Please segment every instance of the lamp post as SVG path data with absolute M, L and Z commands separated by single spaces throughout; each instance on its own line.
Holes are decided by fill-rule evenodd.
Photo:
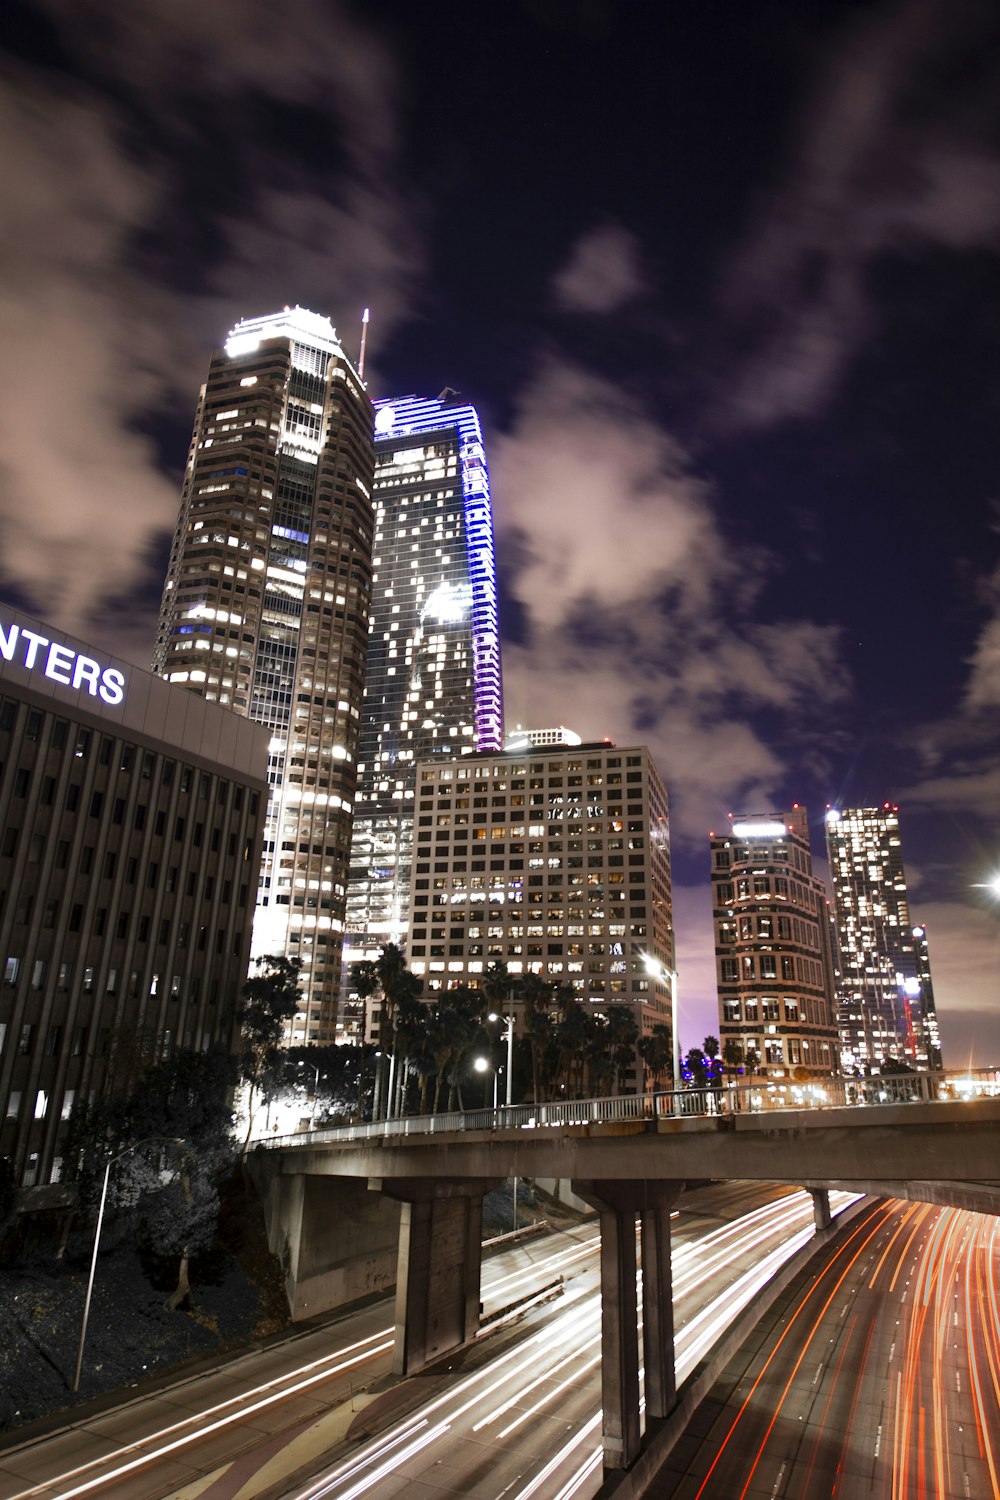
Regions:
M 308 1068 L 312 1070 L 314 1074 L 314 1086 L 312 1106 L 310 1117 L 310 1123 L 314 1126 L 319 1083 L 320 1071 L 318 1066 L 299 1059 L 296 1064 L 297 1068 Z
M 677 971 L 673 968 L 669 969 L 650 954 L 642 955 L 645 969 L 648 974 L 661 982 L 669 981 L 671 998 L 672 1083 L 675 1096 L 681 1088 L 678 1000 L 677 993 Z M 675 1098 L 675 1110 L 677 1102 Z
M 142 1146 L 157 1142 L 179 1145 L 185 1145 L 185 1139 L 152 1136 L 138 1141 L 107 1161 L 104 1174 L 84 1306 L 81 1330 L 74 1376 L 71 1389 L 73 1393 L 77 1393 L 81 1373 L 84 1347 L 87 1330 L 97 1259 L 105 1209 L 111 1167 Z
M 490 1059 L 478 1055 L 473 1062 L 474 1071 L 481 1076 L 492 1070 L 493 1077 L 493 1107 L 495 1111 L 498 1104 L 498 1073 L 495 1067 L 491 1068 Z M 486 1103 L 485 1096 L 486 1085 L 484 1080 L 484 1108 Z
M 512 1080 L 513 1036 L 514 1019 L 513 1005 L 511 1005 L 509 1012 L 504 1018 L 497 1013 L 490 1013 L 487 1018 L 491 1023 L 503 1019 L 505 1022 L 506 1060 L 506 1104 L 509 1108 L 512 1103 Z

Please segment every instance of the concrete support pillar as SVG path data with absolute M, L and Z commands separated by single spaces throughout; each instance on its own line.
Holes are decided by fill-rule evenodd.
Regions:
M 814 1220 L 817 1232 L 830 1228 L 832 1221 L 828 1189 L 822 1188 L 810 1188 L 809 1191 L 812 1197 L 813 1202 Z
M 641 1211 L 641 1232 L 644 1384 L 647 1422 L 667 1416 L 675 1404 L 676 1390 L 670 1224 L 671 1208 L 682 1187 L 678 1182 L 649 1183 L 654 1201 L 647 1201 Z
M 640 1403 L 636 1277 L 636 1215 L 642 1218 L 644 1357 L 647 1407 L 650 1418 L 665 1415 L 672 1405 L 675 1388 L 669 1208 L 683 1187 L 681 1182 L 616 1181 L 573 1181 L 573 1191 L 599 1211 L 601 1232 L 603 1462 L 606 1470 L 628 1469 L 640 1452 Z
M 473 1179 L 369 1179 L 369 1187 L 401 1202 L 396 1291 L 394 1374 L 409 1375 L 471 1340 L 479 1329 L 482 1196 L 500 1181 Z

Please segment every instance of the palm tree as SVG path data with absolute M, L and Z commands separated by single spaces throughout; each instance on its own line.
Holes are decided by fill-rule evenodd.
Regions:
M 610 1006 L 605 1015 L 607 1023 L 607 1040 L 617 1078 L 617 1088 L 619 1095 L 626 1091 L 628 1070 L 634 1066 L 639 1035 L 638 1027 L 631 1007 L 622 1004 Z
M 560 994 L 560 1011 L 554 1027 L 554 1039 L 557 1050 L 558 1067 L 567 1097 L 586 1097 L 585 1083 L 588 1057 L 595 1030 L 595 1019 L 577 1000 L 573 991 L 567 988 Z
M 670 1028 L 662 1023 L 654 1023 L 651 1032 L 639 1038 L 638 1046 L 639 1054 L 650 1076 L 654 1090 L 659 1087 L 661 1075 L 672 1061 L 672 1038 Z
M 378 1038 L 380 1053 L 372 1118 L 384 1118 L 385 1106 L 386 1058 L 394 1049 L 396 1014 L 401 1002 L 416 999 L 422 992 L 424 983 L 409 971 L 402 950 L 395 944 L 390 943 L 383 948 L 378 959 L 361 961 L 355 965 L 353 976 L 358 993 L 363 999 L 379 993 L 382 997 Z
M 694 1047 L 687 1052 L 685 1059 L 685 1064 L 691 1077 L 693 1088 L 704 1088 L 706 1084 L 706 1059 L 702 1048 Z
M 542 1064 L 544 1053 L 551 1038 L 551 1017 L 550 1010 L 553 999 L 553 989 L 536 973 L 529 971 L 521 977 L 518 986 L 525 1008 L 525 1024 L 531 1051 L 533 1102 L 542 1102 Z
M 721 1083 L 718 1061 L 720 1050 L 719 1039 L 713 1035 L 708 1035 L 704 1040 L 702 1049 L 707 1062 L 707 1072 L 709 1085 L 717 1088 Z

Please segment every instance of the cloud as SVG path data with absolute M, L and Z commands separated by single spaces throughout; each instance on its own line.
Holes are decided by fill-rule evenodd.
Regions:
M 972 1058 L 976 1065 L 996 1065 L 1000 1055 L 1000 988 L 996 979 L 1000 970 L 1000 908 L 977 910 L 971 899 L 967 905 L 949 901 L 921 902 L 913 915 L 927 926 L 928 943 L 945 1067 L 960 1068 Z
M 524 394 L 513 428 L 491 442 L 491 469 L 497 506 L 498 550 L 525 624 L 521 643 L 505 643 L 504 668 L 508 720 L 536 727 L 564 723 L 587 737 L 649 743 L 672 795 L 674 837 L 704 845 L 709 827 L 733 805 L 769 805 L 789 771 L 778 750 L 783 724 L 796 718 L 796 756 L 821 748 L 832 732 L 831 711 L 843 704 L 850 686 L 839 656 L 839 632 L 807 620 L 767 621 L 754 616 L 762 586 L 777 563 L 761 551 L 732 552 L 719 526 L 711 483 L 696 471 L 682 448 L 628 392 L 566 363 L 550 359 Z
M 720 296 L 738 356 L 719 380 L 720 417 L 730 427 L 753 428 L 815 413 L 830 401 L 848 366 L 876 325 L 868 279 L 877 258 L 936 246 L 959 251 L 1000 244 L 1000 157 L 982 146 L 983 123 L 992 118 L 1000 77 L 997 54 L 984 47 L 972 62 L 984 24 L 984 9 L 974 4 L 909 0 L 850 18 L 820 77 L 811 79 L 796 139 L 801 142 L 784 176 L 760 208 L 755 225 L 729 267 Z M 962 88 L 941 87 L 949 69 L 962 70 Z
M 639 248 L 634 236 L 620 225 L 607 224 L 588 231 L 575 244 L 568 262 L 553 279 L 553 290 L 557 304 L 570 311 L 599 314 L 613 312 L 642 296 L 646 289 L 646 280 L 642 269 Z
M 0 363 L 8 396 L 0 413 L 0 582 L 45 620 L 114 646 L 114 601 L 136 601 L 120 632 L 148 661 L 164 543 L 175 521 L 185 437 L 210 354 L 238 318 L 296 302 L 331 314 L 349 350 L 356 349 L 361 307 L 371 303 L 383 338 L 406 311 L 422 266 L 417 208 L 395 182 L 395 79 L 388 53 L 333 0 L 295 0 L 281 9 L 252 0 L 121 5 L 85 0 L 69 9 L 53 0 L 49 6 L 73 74 L 9 65 L 0 97 L 0 164 L 5 184 L 5 236 L 0 256 Z M 156 444 L 167 425 L 171 475 Z

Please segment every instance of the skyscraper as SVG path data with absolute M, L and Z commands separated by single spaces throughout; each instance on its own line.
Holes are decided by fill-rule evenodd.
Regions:
M 753 1054 L 753 1070 L 778 1079 L 832 1076 L 838 1072 L 837 1030 L 833 1004 L 833 979 L 825 890 L 813 872 L 806 810 L 797 804 L 787 813 L 731 817 L 729 831 L 711 837 L 713 906 L 715 932 L 720 1031 L 724 1059 L 729 1042 L 743 1061 Z
M 214 358 L 200 396 L 160 616 L 153 671 L 270 728 L 269 801 L 254 928 L 254 954 L 281 953 L 302 959 L 302 1007 L 290 1029 L 290 1040 L 325 1042 L 334 1038 L 371 583 L 373 442 L 371 403 L 329 320 L 299 307 L 239 323 Z
M 941 1055 L 925 931 L 911 923 L 900 836 L 898 807 L 887 802 L 880 808 L 829 809 L 826 819 L 827 843 L 833 889 L 838 951 L 838 1004 L 843 1064 L 846 1072 L 865 1067 L 879 1069 L 897 1060 L 919 1068 L 940 1066 Z
M 413 847 L 414 767 L 417 760 L 499 749 L 502 742 L 501 678 L 492 518 L 485 454 L 477 412 L 445 392 L 436 401 L 412 397 L 376 403 L 375 531 L 369 653 L 361 731 L 344 962 L 375 956 L 387 942 L 400 943 L 405 936 Z M 345 1023 L 354 1011 L 348 1001 Z
M 601 1010 L 629 1004 L 642 1034 L 672 1022 L 671 976 L 675 968 L 667 792 L 646 746 L 621 747 L 605 742 L 567 746 L 548 744 L 464 759 L 454 764 L 439 760 L 419 764 L 414 879 L 411 899 L 410 967 L 431 992 L 466 983 L 476 985 L 492 963 L 503 962 L 513 981 L 530 970 L 550 983 L 568 986 L 581 1003 Z

